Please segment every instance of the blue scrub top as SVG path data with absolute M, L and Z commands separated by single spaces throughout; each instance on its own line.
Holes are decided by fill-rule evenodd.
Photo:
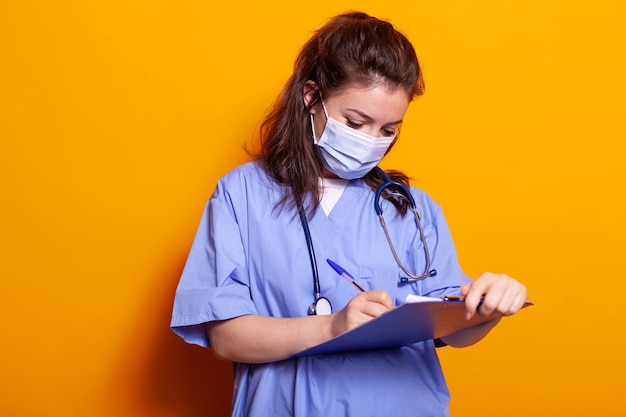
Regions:
M 306 240 L 297 213 L 276 210 L 275 206 L 283 195 L 284 187 L 271 180 L 258 162 L 249 162 L 231 171 L 220 180 L 207 205 L 176 292 L 171 326 L 174 331 L 188 342 L 209 347 L 205 323 L 250 314 L 278 317 L 305 316 L 313 300 L 313 280 Z M 233 404 L 233 416 L 430 416 L 448 416 L 449 395 L 433 342 L 426 341 L 399 349 L 306 357 L 265 364 L 236 364 Z M 471 282 L 460 268 L 449 230 L 439 206 L 422 190 L 410 188 L 418 207 L 431 256 L 431 268 L 437 270 L 437 275 L 414 283 L 401 284 L 399 279 L 405 275 L 396 263 L 374 209 L 374 193 L 362 179 L 349 182 L 343 194 L 329 215 L 320 210 L 308 222 L 318 263 L 321 295 L 329 299 L 336 312 L 357 294 L 355 288 L 337 275 L 324 260 L 332 259 L 351 273 L 366 290 L 383 288 L 400 305 L 408 294 L 439 296 L 459 293 L 459 286 Z M 386 223 L 399 256 L 410 271 L 421 274 L 425 268 L 424 250 L 413 215 L 400 216 L 389 202 L 382 201 Z

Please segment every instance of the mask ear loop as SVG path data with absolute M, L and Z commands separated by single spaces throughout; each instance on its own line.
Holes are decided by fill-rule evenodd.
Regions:
M 310 116 L 312 132 L 313 144 L 317 144 L 319 140 L 317 139 L 315 130 L 314 119 L 314 114 L 310 112 Z M 326 119 L 327 121 L 329 118 L 328 113 L 326 108 L 325 105 L 321 92 L 318 90 L 317 92 L 320 98 L 320 102 L 322 106 Z
M 320 104 L 321 102 L 327 121 L 329 117 L 327 110 L 325 106 L 324 100 L 320 91 L 318 91 L 318 93 L 320 97 Z
M 313 143 L 316 144 L 317 144 L 318 140 L 317 140 L 315 131 L 314 118 L 313 113 L 310 113 L 310 117 L 312 132 Z

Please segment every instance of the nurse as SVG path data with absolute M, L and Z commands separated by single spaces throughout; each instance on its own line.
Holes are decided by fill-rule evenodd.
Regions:
M 213 349 L 214 354 L 235 364 L 232 416 L 448 416 L 449 395 L 434 345 L 467 346 L 479 341 L 498 323 L 498 319 L 451 335 L 441 340 L 420 342 L 399 349 L 291 358 L 294 354 L 328 340 L 386 312 L 412 294 L 429 296 L 464 295 L 466 315 L 512 315 L 522 307 L 527 295 L 524 285 L 506 275 L 485 273 L 472 280 L 462 272 L 442 210 L 425 192 L 410 186 L 423 225 L 423 239 L 405 200 L 388 192 L 381 203 L 396 252 L 409 270 L 420 275 L 428 264 L 423 240 L 427 243 L 430 265 L 438 274 L 406 282 L 406 273 L 397 264 L 374 209 L 374 192 L 385 179 L 375 167 L 398 139 L 400 128 L 411 100 L 424 93 L 422 74 L 412 44 L 389 23 L 356 11 L 335 17 L 315 33 L 297 56 L 294 72 L 261 127 L 262 150 L 256 159 L 233 170 L 220 179 L 208 202 L 176 292 L 171 326 L 185 341 Z M 358 291 L 327 265 L 325 259 L 332 259 L 350 272 L 365 291 Z M 310 305 L 323 296 L 333 307 L 333 314 L 309 315 Z M 390 179 L 409 186 L 407 175 L 389 170 Z M 304 229 L 308 227 L 311 247 L 320 263 L 312 262 Z M 319 288 L 314 290 L 312 269 L 317 270 Z

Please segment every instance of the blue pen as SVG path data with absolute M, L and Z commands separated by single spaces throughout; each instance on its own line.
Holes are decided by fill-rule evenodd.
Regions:
M 342 277 L 357 288 L 362 292 L 366 291 L 362 286 L 358 284 L 355 280 L 347 271 L 337 264 L 328 258 L 327 261 L 332 268 Z

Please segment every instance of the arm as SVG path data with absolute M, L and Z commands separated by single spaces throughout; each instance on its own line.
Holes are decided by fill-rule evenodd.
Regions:
M 484 273 L 471 284 L 462 286 L 461 293 L 465 297 L 466 318 L 470 319 L 475 314 L 484 315 L 497 314 L 505 316 L 514 314 L 522 308 L 527 299 L 527 291 L 524 285 L 514 279 L 502 274 Z M 499 322 L 500 318 L 451 334 L 441 339 L 444 343 L 454 347 L 466 347 L 479 341 L 487 335 Z M 482 298 L 483 302 L 479 305 Z
M 256 315 L 246 315 L 226 320 L 208 323 L 207 330 L 211 345 L 219 358 L 236 362 L 251 363 L 263 363 L 283 360 L 305 349 L 324 342 L 372 319 L 394 307 L 389 293 L 381 290 L 362 292 L 353 298 L 341 311 L 327 316 L 309 316 L 290 318 L 267 317 Z

